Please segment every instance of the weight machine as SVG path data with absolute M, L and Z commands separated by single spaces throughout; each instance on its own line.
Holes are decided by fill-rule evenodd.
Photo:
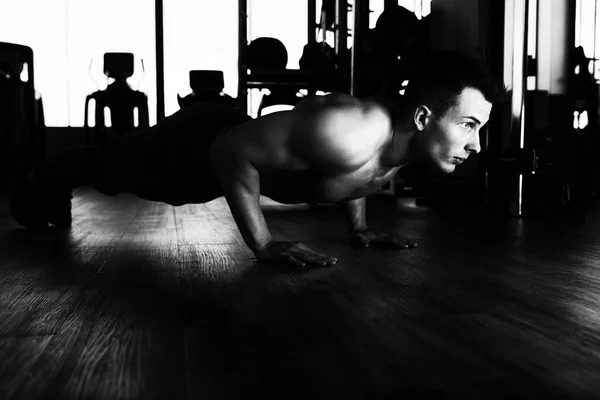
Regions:
M 355 28 L 352 33 L 348 28 L 348 11 L 364 10 L 364 6 L 360 8 L 360 3 L 366 3 L 368 12 L 368 1 L 355 0 L 352 8 L 346 0 L 324 0 L 321 15 L 321 25 L 316 20 L 316 0 L 307 0 L 307 10 L 309 17 L 307 29 L 307 44 L 304 51 L 317 49 L 321 47 L 324 57 L 327 50 L 325 41 L 320 42 L 318 37 L 319 29 L 323 30 L 323 40 L 326 35 L 326 31 L 333 32 L 334 38 L 332 68 L 325 69 L 315 68 L 286 69 L 282 68 L 257 68 L 249 69 L 248 56 L 248 51 L 251 44 L 248 40 L 248 0 L 239 0 L 239 38 L 238 87 L 237 106 L 242 110 L 248 110 L 248 90 L 253 89 L 273 89 L 283 88 L 291 90 L 306 89 L 310 95 L 320 91 L 328 92 L 339 91 L 352 93 L 353 85 L 353 66 L 356 60 L 348 48 L 348 37 L 356 38 L 359 30 Z M 361 13 L 352 12 L 356 21 Z

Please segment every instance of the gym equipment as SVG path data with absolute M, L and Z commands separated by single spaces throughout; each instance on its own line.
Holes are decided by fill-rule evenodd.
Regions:
M 193 92 L 183 98 L 177 94 L 178 103 L 181 108 L 185 107 L 197 102 L 201 102 L 231 106 L 235 106 L 235 99 L 223 92 L 224 86 L 224 77 L 222 71 L 214 70 L 193 70 L 189 72 L 190 86 Z
M 85 113 L 84 124 L 86 133 L 85 140 L 87 144 L 92 142 L 103 143 L 108 142 L 107 128 L 109 128 L 118 135 L 123 135 L 129 132 L 149 126 L 148 101 L 146 94 L 136 90 L 131 89 L 127 82 L 127 78 L 132 77 L 134 70 L 134 55 L 130 53 L 104 53 L 104 75 L 115 80 L 104 90 L 99 90 L 87 96 L 85 102 Z M 88 119 L 91 99 L 95 101 L 95 107 L 93 111 L 95 116 L 95 127 L 90 127 Z M 110 110 L 110 124 L 105 118 L 105 109 Z M 137 110 L 137 125 L 134 117 Z
M 35 91 L 34 80 L 34 54 L 30 47 L 12 43 L 0 42 L 0 182 L 11 184 L 17 164 L 27 159 L 44 157 L 46 149 L 44 114 L 41 96 Z
M 290 71 L 286 69 L 288 59 L 288 54 L 286 49 L 282 42 L 276 38 L 266 37 L 261 37 L 252 41 L 247 49 L 247 66 L 253 74 L 273 75 L 282 74 L 284 75 Z M 294 106 L 304 97 L 298 93 L 298 87 L 288 87 L 284 85 L 273 85 L 269 87 L 270 92 L 262 95 L 257 114 L 258 116 L 262 115 L 262 111 L 267 107 L 275 105 L 289 105 Z
M 248 89 L 268 89 L 272 93 L 268 96 L 263 96 L 259 113 L 268 105 L 283 104 L 293 105 L 303 98 L 297 95 L 299 90 L 305 90 L 311 95 L 318 91 L 329 92 L 337 91 L 348 92 L 349 84 L 346 69 L 340 65 L 341 61 L 345 61 L 347 28 L 345 15 L 348 7 L 346 0 L 327 0 L 323 5 L 329 12 L 326 25 L 332 21 L 336 21 L 333 27 L 335 36 L 335 68 L 326 70 L 315 68 L 303 68 L 296 70 L 286 69 L 287 61 L 287 51 L 281 42 L 274 38 L 257 38 L 248 44 L 247 31 L 247 0 L 239 0 L 239 31 L 238 90 L 237 102 L 238 108 L 248 112 Z M 316 24 L 309 19 L 308 34 L 309 41 L 304 53 L 314 53 L 315 48 L 312 43 L 316 42 Z M 315 0 L 308 0 L 308 9 L 309 15 L 316 15 Z M 319 62 L 313 62 L 311 66 L 316 66 Z M 332 17 L 332 3 L 335 12 Z

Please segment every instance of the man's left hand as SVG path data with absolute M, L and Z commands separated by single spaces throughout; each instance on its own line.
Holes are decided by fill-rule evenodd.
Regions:
M 366 228 L 364 229 L 357 230 L 352 233 L 352 242 L 354 246 L 366 248 L 371 245 L 375 246 L 384 247 L 402 248 L 405 249 L 418 247 L 418 243 L 416 241 L 407 239 L 396 235 L 387 234 L 387 233 L 376 230 Z

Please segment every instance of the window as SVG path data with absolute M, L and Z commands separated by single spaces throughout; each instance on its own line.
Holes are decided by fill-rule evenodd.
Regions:
M 280 1 L 282 0 L 248 0 L 248 12 L 249 16 L 248 27 L 248 40 L 252 40 L 260 37 L 273 37 L 278 39 L 285 45 L 288 55 L 287 69 L 298 69 L 300 60 L 304 47 L 308 40 L 307 35 L 307 4 L 306 0 Z
M 150 123 L 156 123 L 156 83 L 154 2 L 142 0 L 101 0 L 19 0 L 3 4 L 0 16 L 0 40 L 30 46 L 34 51 L 35 88 L 42 95 L 46 126 L 83 126 L 85 96 L 95 91 L 106 87 L 106 77 L 103 73 L 103 53 L 108 52 L 134 52 L 136 62 L 134 75 L 128 81 L 133 87 L 146 93 L 149 97 Z M 145 65 L 145 75 L 141 70 L 141 59 Z
M 530 62 L 537 63 L 537 42 L 538 30 L 537 26 L 538 16 L 538 0 L 529 0 L 528 5 L 528 15 L 527 48 L 527 55 Z M 527 78 L 527 89 L 532 91 L 537 89 L 537 70 L 533 71 L 529 70 Z
M 238 0 L 205 1 L 189 0 L 178 1 L 164 1 L 164 33 L 165 105 L 165 115 L 170 115 L 179 110 L 177 95 L 183 97 L 190 93 L 189 76 L 189 70 L 223 70 L 225 87 L 224 92 L 233 97 L 237 97 L 238 74 L 237 70 L 238 54 Z
M 420 19 L 427 16 L 431 13 L 431 4 L 432 0 L 399 0 L 398 3 L 401 6 L 415 13 L 416 17 Z
M 66 55 L 67 54 L 65 0 L 58 1 L 21 0 L 20 1 L 4 2 L 0 16 L 0 41 L 9 42 L 28 46 L 32 48 L 34 53 L 34 69 L 36 90 L 42 94 L 44 102 L 45 121 L 47 125 L 56 126 L 68 126 L 68 89 Z
M 132 88 L 148 94 L 151 126 L 156 123 L 157 90 L 156 85 L 155 1 L 149 0 L 20 0 L 4 2 L 0 16 L 0 40 L 30 46 L 34 53 L 35 87 L 42 96 L 47 126 L 83 126 L 85 97 L 98 89 L 105 89 L 108 83 L 103 71 L 103 54 L 107 52 L 129 52 L 135 55 L 134 74 L 128 81 Z M 191 0 L 163 1 L 164 13 L 165 116 L 178 111 L 177 95 L 184 96 L 190 93 L 189 71 L 197 69 L 214 69 L 223 71 L 225 84 L 224 92 L 233 97 L 237 97 L 238 25 L 238 0 L 201 1 Z M 283 42 L 288 52 L 288 69 L 297 69 L 304 46 L 307 42 L 307 0 L 248 0 L 248 40 L 263 36 L 275 37 Z M 400 0 L 399 4 L 415 12 L 418 17 L 429 15 L 431 8 L 431 0 Z M 383 10 L 383 0 L 371 0 L 373 4 L 370 19 L 371 28 Z M 253 96 L 251 102 L 254 110 L 261 96 Z M 316 0 L 317 21 L 322 1 Z M 352 45 L 352 38 L 348 38 L 348 46 Z M 348 22 L 350 28 L 353 22 L 351 17 Z
M 576 0 L 576 7 L 575 36 L 575 47 L 582 46 L 587 58 L 600 58 L 600 9 L 599 0 Z M 598 81 L 600 78 L 600 62 L 597 60 L 590 63 L 591 72 Z

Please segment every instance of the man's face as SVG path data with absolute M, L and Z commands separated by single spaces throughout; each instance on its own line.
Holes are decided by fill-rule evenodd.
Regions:
M 456 105 L 448 109 L 446 113 L 441 117 L 431 114 L 423 128 L 420 141 L 427 158 L 440 170 L 447 173 L 453 172 L 457 166 L 466 160 L 470 154 L 477 153 L 481 150 L 479 136 L 480 129 L 488 122 L 492 106 L 490 102 L 486 100 L 480 91 L 466 87 L 458 97 Z

